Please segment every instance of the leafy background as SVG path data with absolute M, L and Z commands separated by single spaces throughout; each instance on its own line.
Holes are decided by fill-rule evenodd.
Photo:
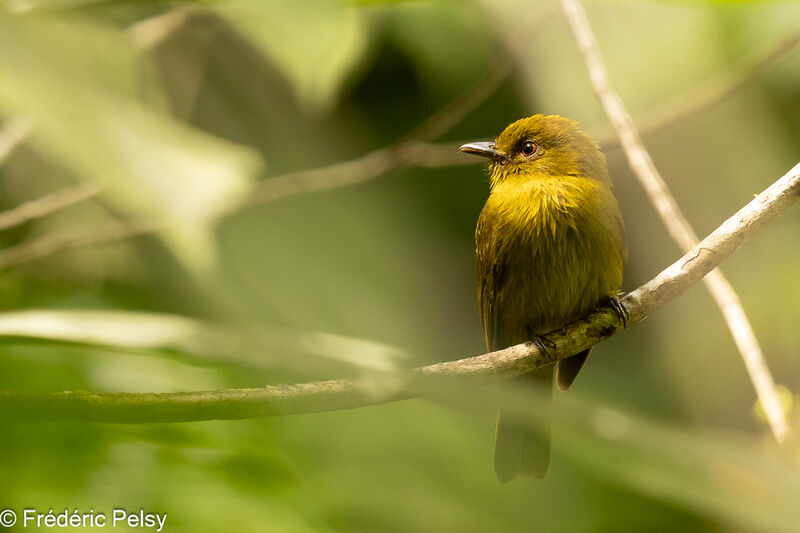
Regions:
M 29 138 L 0 161 L 0 207 L 7 209 L 76 183 L 103 187 L 99 196 L 1 233 L 0 388 L 21 391 L 178 391 L 238 387 L 380 373 L 483 352 L 474 290 L 473 228 L 487 193 L 487 177 L 473 161 L 432 168 L 401 166 L 365 183 L 243 206 L 260 184 L 283 174 L 348 160 L 395 142 L 506 59 L 512 67 L 497 91 L 440 139 L 452 142 L 490 138 L 518 117 L 540 112 L 574 117 L 601 140 L 610 133 L 557 3 L 509 1 L 340 2 L 333 0 L 224 0 L 192 3 L 15 0 L 0 10 L 0 115 L 4 126 L 21 117 L 33 124 Z M 793 531 L 800 521 L 795 499 L 800 487 L 797 443 L 778 449 L 755 405 L 754 392 L 721 316 L 700 285 L 645 322 L 601 345 L 573 390 L 556 398 L 553 465 L 545 482 L 496 483 L 491 468 L 493 395 L 524 393 L 451 382 L 429 398 L 342 412 L 248 421 L 134 425 L 28 422 L 5 415 L 0 448 L 0 508 L 109 510 L 117 506 L 169 513 L 166 531 Z M 645 142 L 699 235 L 707 233 L 796 162 L 800 128 L 800 54 L 793 54 L 730 99 L 645 135 Z M 731 71 L 796 29 L 800 6 L 790 3 L 589 2 L 587 8 L 614 83 L 636 119 L 670 97 Z M 792 426 L 799 422 L 790 400 L 800 386 L 797 316 L 800 215 L 795 209 L 764 231 L 723 266 L 745 305 L 776 379 L 784 388 Z M 679 256 L 616 147 L 607 146 L 609 164 L 627 225 L 631 253 L 624 287 L 632 290 Z M 95 246 L 78 246 L 11 265 L 1 259 L 16 247 L 55 235 L 93 232 L 141 221 L 160 229 Z

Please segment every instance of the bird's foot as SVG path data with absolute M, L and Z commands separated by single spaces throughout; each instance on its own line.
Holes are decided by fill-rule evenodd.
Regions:
M 629 317 L 629 313 L 627 309 L 618 297 L 611 297 L 609 300 L 609 305 L 615 312 L 621 320 L 623 325 L 623 329 L 627 327 Z
M 538 336 L 534 336 L 531 341 L 538 348 L 542 355 L 545 361 L 556 361 L 556 353 L 557 347 L 555 343 L 549 340 L 544 337 Z

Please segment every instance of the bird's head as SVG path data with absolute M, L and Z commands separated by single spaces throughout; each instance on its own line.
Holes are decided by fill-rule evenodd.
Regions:
M 462 152 L 487 157 L 490 161 L 489 169 L 493 186 L 510 181 L 574 177 L 595 179 L 610 184 L 605 158 L 594 139 L 580 129 L 577 122 L 557 115 L 543 115 L 539 114 L 513 122 L 492 142 L 478 142 L 465 144 L 458 149 Z

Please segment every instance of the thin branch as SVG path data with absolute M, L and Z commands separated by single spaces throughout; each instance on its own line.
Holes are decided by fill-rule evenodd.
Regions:
M 257 185 L 237 204 L 230 206 L 229 212 L 235 211 L 244 206 L 265 203 L 296 195 L 321 191 L 344 186 L 354 185 L 368 181 L 400 166 L 440 167 L 474 163 L 473 158 L 466 158 L 456 150 L 461 143 L 434 144 L 408 139 L 400 144 L 375 150 L 355 159 L 317 168 L 289 173 L 264 180 Z
M 154 222 L 140 221 L 124 221 L 115 223 L 110 223 L 98 228 L 48 236 L 8 248 L 0 252 L 0 271 L 38 258 L 65 250 L 113 242 L 157 231 L 158 227 Z
M 697 245 L 698 238 L 655 166 L 619 96 L 612 87 L 596 41 L 581 4 L 576 0 L 562 0 L 563 9 L 586 65 L 592 85 L 608 117 L 619 137 L 630 166 L 643 186 L 671 236 L 683 251 L 688 251 Z M 743 359 L 760 401 L 766 413 L 772 431 L 778 443 L 783 443 L 789 435 L 789 430 L 774 381 L 737 295 L 720 271 L 714 270 L 703 280 L 723 314 Z
M 429 143 L 448 131 L 493 94 L 511 72 L 511 62 L 506 58 L 500 57 L 490 71 L 463 93 L 391 145 L 375 150 L 355 159 L 319 168 L 294 172 L 260 181 L 239 205 L 231 206 L 231 211 L 247 205 L 269 202 L 298 194 L 313 192 L 364 182 L 381 175 L 398 166 L 418 164 L 432 166 L 459 164 L 464 158 L 458 158 L 455 146 L 451 156 L 442 154 L 444 149 L 451 150 L 449 144 L 441 151 L 438 146 Z
M 491 66 L 490 71 L 464 92 L 409 132 L 401 139 L 401 143 L 407 140 L 414 141 L 429 142 L 439 138 L 460 122 L 495 93 L 511 72 L 513 66 L 509 57 L 500 55 Z
M 125 423 L 176 422 L 218 419 L 232 419 L 310 413 L 356 408 L 411 398 L 420 395 L 419 379 L 435 376 L 468 376 L 485 380 L 493 380 L 513 377 L 579 352 L 613 335 L 625 327 L 615 312 L 608 308 L 601 308 L 590 315 L 544 337 L 544 342 L 553 348 L 546 354 L 541 352 L 537 344 L 525 343 L 502 350 L 460 360 L 440 363 L 415 369 L 410 376 L 394 376 L 382 383 L 360 381 L 351 379 L 280 385 L 257 388 L 175 393 L 95 393 L 82 391 L 45 393 L 0 392 L 0 418 L 16 418 L 27 420 L 87 421 Z M 628 312 L 627 327 L 637 324 L 694 285 L 760 230 L 800 199 L 800 162 L 795 167 L 726 221 L 694 248 L 652 280 L 624 296 L 621 300 Z
M 83 201 L 97 195 L 100 191 L 100 187 L 88 185 L 79 185 L 75 186 L 69 186 L 20 205 L 15 208 L 0 213 L 0 231 L 20 225 L 33 219 L 39 218 Z
M 353 160 L 342 162 L 319 168 L 293 172 L 264 180 L 255 185 L 245 197 L 240 201 L 239 205 L 232 205 L 229 211 L 234 211 L 244 206 L 264 203 L 303 193 L 315 192 L 347 185 L 352 185 L 369 180 L 397 166 L 395 150 L 387 147 L 370 152 Z
M 737 93 L 776 66 L 790 55 L 800 44 L 800 26 L 796 26 L 787 34 L 758 54 L 754 56 L 740 66 L 735 67 L 670 98 L 656 105 L 643 114 L 639 122 L 640 133 L 644 135 L 712 107 Z

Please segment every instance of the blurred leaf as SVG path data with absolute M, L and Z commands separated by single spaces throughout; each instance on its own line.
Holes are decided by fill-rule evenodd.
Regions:
M 799 517 L 794 496 L 800 489 L 800 469 L 797 462 L 766 449 L 761 441 L 739 435 L 723 434 L 707 429 L 690 431 L 633 413 L 606 406 L 596 406 L 596 402 L 570 395 L 562 398 L 558 419 L 569 423 L 560 425 L 565 434 L 557 441 L 560 448 L 584 466 L 588 471 L 661 500 L 685 506 L 748 530 L 795 532 Z
M 69 165 L 83 179 L 105 185 L 106 196 L 127 213 L 165 225 L 163 236 L 186 266 L 197 274 L 208 271 L 214 260 L 214 243 L 211 228 L 214 218 L 248 189 L 249 182 L 259 166 L 259 160 L 254 152 L 192 129 L 146 107 L 135 97 L 144 79 L 135 52 L 125 34 L 87 23 L 56 21 L 31 17 L 12 17 L 0 15 L 0 107 L 7 113 L 31 116 L 36 122 L 34 141 Z
M 495 405 L 502 404 L 504 410 L 525 424 L 553 423 L 553 455 L 564 457 L 578 465 L 586 474 L 664 502 L 669 502 L 749 531 L 795 531 L 800 514 L 797 509 L 795 496 L 800 490 L 800 464 L 796 455 L 782 453 L 770 442 L 740 433 L 709 427 L 691 429 L 630 409 L 620 409 L 604 400 L 574 390 L 554 398 L 552 414 L 535 407 L 543 402 L 544 398 L 512 381 L 486 384 L 462 379 L 417 380 L 417 386 L 426 391 L 425 396 L 469 413 L 493 410 Z
M 108 347 L 124 350 L 152 350 L 173 352 L 189 358 L 196 363 L 234 363 L 256 368 L 271 368 L 278 362 L 303 371 L 310 361 L 289 356 L 293 354 L 331 359 L 358 368 L 386 371 L 396 369 L 406 356 L 401 350 L 381 343 L 318 332 L 305 332 L 263 327 L 238 327 L 211 323 L 174 315 L 112 311 L 46 310 L 27 310 L 23 311 L 0 313 L 0 337 L 16 337 Z
M 419 82 L 426 88 L 434 89 L 450 98 L 463 91 L 465 87 L 489 72 L 497 52 L 490 33 L 486 31 L 486 13 L 470 3 L 458 2 L 410 2 L 391 6 L 384 10 L 388 15 L 388 32 L 393 42 L 413 60 L 419 70 Z M 439 31 L 442 20 L 448 20 L 448 32 Z M 536 14 L 540 10 L 530 10 Z
M 339 0 L 308 0 L 300 2 L 293 0 L 231 0 L 214 6 L 276 64 L 293 84 L 301 102 L 313 111 L 327 112 L 335 102 L 342 85 L 366 52 L 368 30 L 364 12 L 353 5 Z
M 203 323 L 183 317 L 142 313 L 103 311 L 69 311 L 27 310 L 25 311 L 0 313 L 0 336 L 50 340 L 107 346 L 128 349 L 169 349 L 193 354 L 212 351 L 215 343 L 209 344 L 210 339 L 202 334 L 207 331 Z

